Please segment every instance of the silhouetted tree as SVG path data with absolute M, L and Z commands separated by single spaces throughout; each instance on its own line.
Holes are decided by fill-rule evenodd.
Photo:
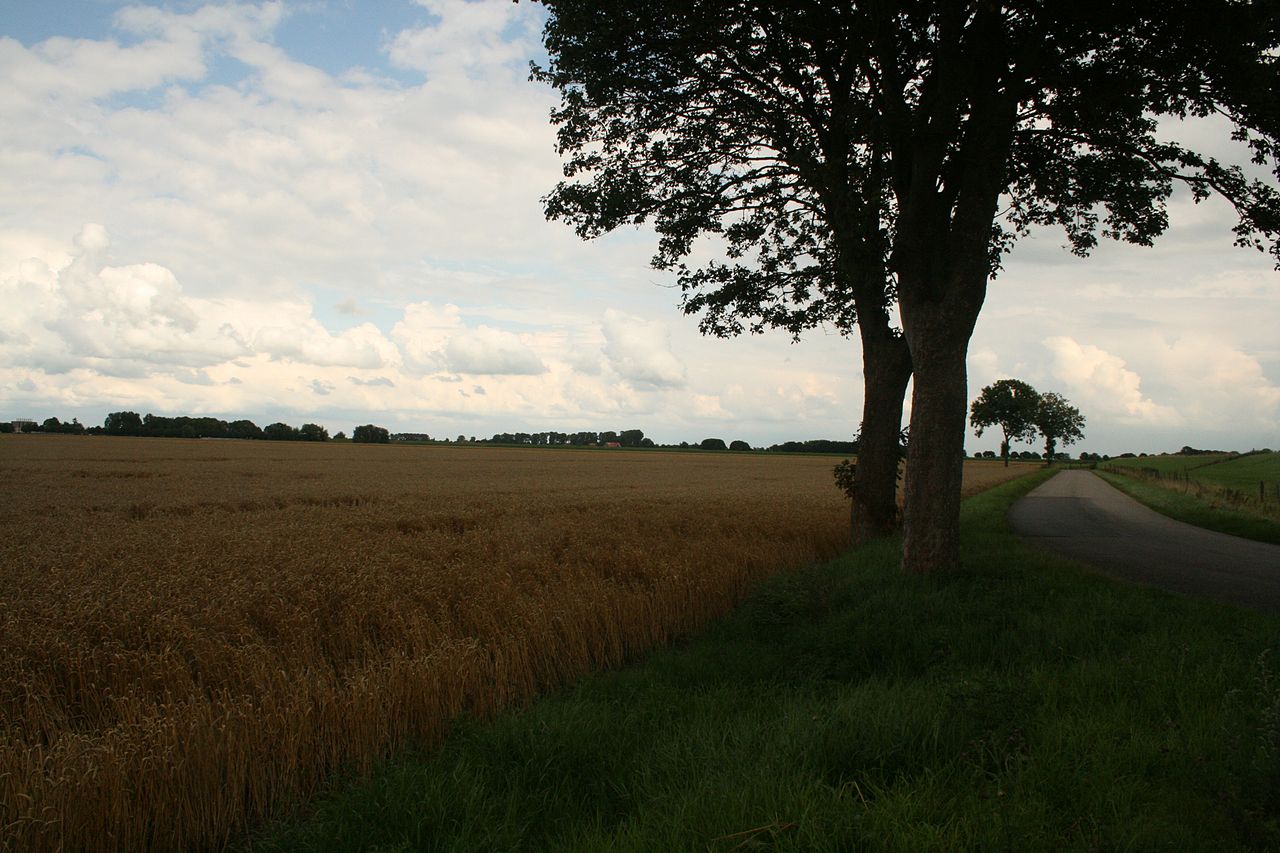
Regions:
M 867 402 L 859 477 L 894 444 L 899 423 L 886 427 L 896 394 L 900 406 L 907 358 L 886 318 L 889 299 L 896 296 L 913 376 L 910 459 L 905 484 L 903 568 L 914 573 L 954 568 L 959 562 L 959 505 L 967 392 L 965 363 L 969 339 L 1002 255 L 1035 225 L 1060 225 L 1075 253 L 1088 254 L 1100 235 L 1146 245 L 1167 228 L 1166 204 L 1176 183 L 1188 187 L 1196 201 L 1218 192 L 1236 207 L 1238 243 L 1264 248 L 1280 229 L 1280 194 L 1239 169 L 1170 139 L 1168 118 L 1215 115 L 1228 119 L 1259 165 L 1275 169 L 1280 148 L 1280 34 L 1272 3 L 1259 2 L 957 2 L 868 3 L 855 0 L 656 0 L 642 4 L 612 0 L 545 0 L 551 14 L 543 37 L 551 63 L 533 74 L 560 90 L 561 107 L 553 113 L 567 179 L 546 199 L 546 214 L 571 222 L 584 237 L 649 220 L 660 236 L 654 266 L 675 271 L 689 311 L 704 313 L 703 329 L 716 335 L 776 326 L 797 333 L 818 323 L 862 331 Z M 723 242 L 728 260 L 690 266 L 685 262 L 705 234 Z
M 298 429 L 282 422 L 275 422 L 263 428 L 263 437 L 268 440 L 280 440 L 284 441 L 297 440 L 301 439 L 301 434 Z
M 1045 458 L 1051 465 L 1057 454 L 1056 447 L 1059 440 L 1064 445 L 1069 445 L 1082 438 L 1086 419 L 1077 408 L 1071 405 L 1062 395 L 1052 392 L 1041 393 L 1033 423 L 1035 428 L 1045 440 Z
M 1009 463 L 1010 443 L 1019 440 L 1031 440 L 1035 435 L 1035 421 L 1041 397 L 1029 383 L 1014 379 L 1003 379 L 983 388 L 979 396 L 970 406 L 970 423 L 979 438 L 988 427 L 999 426 L 1004 434 L 1000 452 L 1006 467 Z
M 140 435 L 143 428 L 142 418 L 136 412 L 128 411 L 108 413 L 104 423 L 104 429 L 108 434 L 117 435 Z
M 388 430 L 384 428 L 370 424 L 358 426 L 353 430 L 352 441 L 362 443 L 388 443 L 390 439 Z
M 620 432 L 617 440 L 625 447 L 640 447 L 644 439 L 644 434 L 642 430 L 638 429 L 628 429 Z
M 234 421 L 229 424 L 227 430 L 227 436 L 231 438 L 248 439 L 253 439 L 262 438 L 264 432 L 253 421 L 243 419 Z

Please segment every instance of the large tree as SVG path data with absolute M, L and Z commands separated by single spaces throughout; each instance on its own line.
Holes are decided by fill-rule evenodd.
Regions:
M 677 270 L 688 310 L 705 311 L 704 329 L 714 332 L 779 325 L 797 332 L 819 321 L 862 330 L 870 408 L 880 365 L 897 362 L 867 343 L 895 339 L 886 311 L 896 297 L 914 381 L 905 492 L 903 567 L 910 572 L 946 571 L 959 561 L 959 503 L 967 394 L 966 357 L 969 339 L 1002 255 L 1034 225 L 1061 225 L 1074 252 L 1086 254 L 1101 236 L 1147 245 L 1167 227 L 1166 204 L 1176 185 L 1187 186 L 1197 200 L 1219 193 L 1236 207 L 1236 242 L 1264 248 L 1280 229 L 1280 202 L 1273 187 L 1248 177 L 1243 169 L 1178 143 L 1170 133 L 1187 116 L 1225 117 L 1259 169 L 1278 170 L 1280 46 L 1275 2 L 1212 0 L 1119 3 L 1087 0 L 1072 3 L 812 0 L 546 0 L 551 13 L 544 35 L 551 66 L 534 74 L 560 89 L 563 101 L 554 115 L 567 179 L 548 197 L 547 214 L 569 220 L 587 237 L 626 223 L 653 222 L 660 236 L 655 265 Z M 704 234 L 720 238 L 728 262 L 684 263 Z M 864 434 L 888 406 L 864 416 Z
M 1036 419 L 1040 408 L 1041 396 L 1034 388 L 1024 381 L 1013 379 L 1003 379 L 983 388 L 970 407 L 970 424 L 980 438 L 987 428 L 998 426 L 1002 429 L 1001 456 L 1008 467 L 1011 443 L 1016 440 L 1030 440 L 1036 434 Z
M 1085 416 L 1062 395 L 1054 392 L 1047 392 L 1040 395 L 1039 401 L 1033 420 L 1034 427 L 1045 440 L 1045 456 L 1048 465 L 1052 465 L 1056 454 L 1059 440 L 1065 447 L 1083 438 L 1083 431 L 1086 421 Z
M 812 35 L 840 25 L 840 12 L 817 4 L 783 10 L 768 4 L 665 2 L 650 4 L 553 2 L 544 38 L 553 63 L 533 75 L 562 91 L 562 106 L 554 115 L 567 178 L 546 199 L 547 216 L 569 221 L 585 239 L 631 223 L 650 221 L 660 236 L 653 266 L 676 273 L 687 313 L 700 314 L 703 333 L 726 336 L 778 327 L 795 337 L 820 324 L 860 336 L 863 356 L 864 404 L 852 508 L 853 539 L 858 543 L 891 532 L 896 523 L 897 447 L 911 365 L 906 341 L 890 320 L 894 282 L 887 266 L 893 225 L 888 190 L 887 150 L 847 134 L 855 94 L 848 81 L 817 75 L 840 59 Z M 709 238 L 723 248 L 722 258 L 691 262 L 699 238 Z

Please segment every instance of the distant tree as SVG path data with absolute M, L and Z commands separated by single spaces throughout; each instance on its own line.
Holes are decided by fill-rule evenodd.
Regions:
M 1083 429 L 1085 425 L 1085 418 L 1076 407 L 1072 406 L 1066 398 L 1054 392 L 1041 393 L 1033 423 L 1036 429 L 1045 440 L 1045 458 L 1050 466 L 1057 455 L 1056 447 L 1059 440 L 1064 445 L 1069 445 L 1083 438 Z
M 49 417 L 40 426 L 40 431 L 54 433 L 58 433 L 62 432 L 62 424 L 57 417 Z
M 14 433 L 14 428 L 12 422 L 6 421 L 0 423 L 0 434 L 10 434 Z
M 970 406 L 970 422 L 979 438 L 985 430 L 997 425 L 1001 427 L 1004 439 L 1001 446 L 1001 454 L 1007 467 L 1010 454 L 1010 442 L 1033 439 L 1036 431 L 1035 420 L 1039 402 L 1039 394 L 1028 383 L 1014 379 L 1003 379 L 983 388 L 979 396 Z
M 301 439 L 308 441 L 327 441 L 329 437 L 327 429 L 319 425 L 312 423 L 306 423 L 299 430 Z
M 301 438 L 301 434 L 298 429 L 282 422 L 275 422 L 263 428 L 263 436 L 268 440 L 297 440 Z
M 750 451 L 751 448 L 750 444 L 742 440 L 734 440 L 729 444 L 729 449 L 735 451 Z
M 108 434 L 117 435 L 140 435 L 143 430 L 143 420 L 136 412 L 128 411 L 108 413 L 104 423 L 104 429 Z
M 701 441 L 699 445 L 700 448 L 710 450 L 726 450 L 728 449 L 723 439 L 715 438 L 708 438 Z
M 234 421 L 228 424 L 227 433 L 228 438 L 249 439 L 258 439 L 263 437 L 263 430 L 257 426 L 253 421 L 243 419 Z
M 390 439 L 388 430 L 384 428 L 370 424 L 358 426 L 353 430 L 352 439 L 354 442 L 365 443 L 388 443 Z
M 656 446 L 653 440 L 645 436 L 640 442 L 640 446 L 644 448 L 652 448 Z
M 346 441 L 347 439 L 345 432 L 340 431 L 334 435 L 333 438 L 334 441 Z
M 642 430 L 637 429 L 622 430 L 617 439 L 624 447 L 640 447 L 645 435 Z

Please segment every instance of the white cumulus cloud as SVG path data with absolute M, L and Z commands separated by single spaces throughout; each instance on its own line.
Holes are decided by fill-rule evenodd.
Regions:
M 644 320 L 613 309 L 607 309 L 602 327 L 605 340 L 603 351 L 611 367 L 620 377 L 640 386 L 663 387 L 679 387 L 686 381 L 686 369 L 671 350 L 670 336 L 664 324 Z
M 1079 402 L 1082 411 L 1108 413 L 1124 420 L 1135 421 L 1151 425 L 1176 425 L 1183 421 L 1182 415 L 1171 407 L 1159 404 L 1144 395 L 1141 389 L 1141 377 L 1127 366 L 1123 359 L 1091 344 L 1081 344 L 1068 336 L 1053 336 L 1042 341 L 1053 355 L 1051 370 L 1054 376 L 1066 384 L 1072 399 Z
M 425 302 L 407 305 L 403 318 L 392 330 L 392 336 L 403 352 L 406 367 L 419 373 L 479 374 L 519 376 L 538 375 L 546 372 L 547 368 L 540 356 L 517 334 L 483 325 L 467 326 L 457 305 L 437 307 Z

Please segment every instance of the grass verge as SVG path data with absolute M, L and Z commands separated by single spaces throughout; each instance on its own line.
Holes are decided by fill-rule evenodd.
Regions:
M 1045 477 L 1041 474 L 992 490 L 965 502 L 965 570 L 943 579 L 901 576 L 892 540 L 766 583 L 739 610 L 704 636 L 627 669 L 599 675 L 493 721 L 460 723 L 441 749 L 388 760 L 372 778 L 337 782 L 301 822 L 275 825 L 252 840 L 252 850 L 629 850 L 1214 849 L 1280 847 L 1280 681 L 1271 655 L 1280 619 L 1107 581 L 1018 543 L 1004 522 L 1007 506 Z
M 1193 495 L 1184 493 L 1133 477 L 1097 470 L 1096 473 L 1108 482 L 1142 503 L 1168 517 L 1207 529 L 1268 543 L 1280 544 L 1280 522 L 1215 504 Z

